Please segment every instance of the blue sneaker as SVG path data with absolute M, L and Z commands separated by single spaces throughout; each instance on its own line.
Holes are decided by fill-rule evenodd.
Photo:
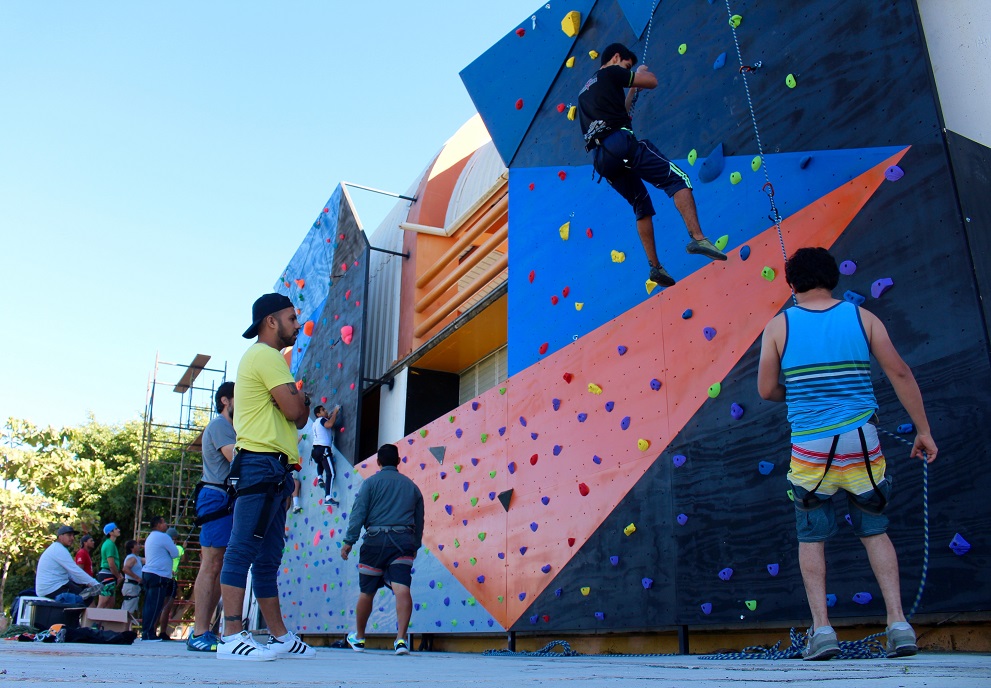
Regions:
M 353 632 L 348 634 L 347 641 L 350 646 L 354 651 L 359 652 L 364 652 L 365 648 L 365 639 L 358 639 L 356 633 Z
M 219 638 L 210 631 L 207 631 L 198 636 L 190 635 L 187 641 L 187 650 L 201 652 L 216 652 L 218 645 L 222 643 Z

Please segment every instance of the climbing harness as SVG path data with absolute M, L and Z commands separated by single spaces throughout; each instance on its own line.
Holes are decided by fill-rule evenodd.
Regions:
M 643 57 L 642 64 L 646 64 L 647 52 L 649 45 L 651 31 L 654 15 L 656 11 L 659 0 L 654 0 L 649 21 L 648 22 L 643 52 Z M 629 111 L 629 116 L 632 119 L 639 97 L 641 93 L 641 89 L 638 89 L 634 94 Z
M 231 502 L 231 509 L 233 512 L 233 505 L 238 497 L 257 494 L 262 494 L 266 495 L 265 503 L 259 513 L 257 522 L 252 536 L 257 539 L 263 539 L 270 523 L 273 508 L 279 508 L 279 497 L 282 493 L 289 472 L 288 467 L 288 456 L 282 453 L 247 451 L 245 453 L 269 456 L 278 460 L 286 471 L 281 480 L 277 482 L 273 481 L 256 483 L 245 488 L 239 488 L 241 465 L 241 452 L 237 453 L 232 461 L 230 474 L 227 479 L 235 498 Z
M 201 481 L 195 485 L 192 500 L 194 505 L 197 503 L 199 495 L 204 488 L 214 489 L 228 495 L 228 500 L 226 505 L 220 509 L 197 517 L 194 521 L 195 526 L 201 526 L 205 524 L 225 517 L 233 512 L 233 501 L 236 494 L 229 485 L 212 483 Z
M 866 472 L 878 501 L 877 505 L 856 504 L 856 508 L 876 515 L 881 513 L 887 504 L 887 499 L 878 487 L 874 479 L 865 437 L 862 427 L 857 428 Z M 823 473 L 818 483 L 800 498 L 805 511 L 816 509 L 821 501 L 816 493 L 826 477 L 834 461 L 840 435 L 834 435 L 832 441 Z

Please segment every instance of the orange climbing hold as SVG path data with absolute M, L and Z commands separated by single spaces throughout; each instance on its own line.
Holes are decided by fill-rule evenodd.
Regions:
M 311 319 L 305 323 L 304 322 L 303 331 L 306 336 L 312 336 L 314 329 L 314 323 Z
M 297 286 L 301 289 L 304 288 L 305 284 L 305 280 L 303 279 L 295 279 L 294 281 Z

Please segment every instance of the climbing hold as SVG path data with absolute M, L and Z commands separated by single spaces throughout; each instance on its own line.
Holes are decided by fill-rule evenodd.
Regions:
M 806 155 L 801 158 L 799 163 L 800 169 L 804 169 L 808 166 L 812 159 L 811 156 Z
M 570 293 L 570 289 L 567 285 L 562 290 L 562 298 L 567 298 Z
M 311 319 L 304 324 L 303 329 L 303 333 L 307 336 L 312 336 L 314 329 L 314 323 Z
M 617 263 L 621 263 L 625 261 L 625 253 L 613 250 L 611 252 L 611 258 L 612 262 Z
M 555 399 L 552 399 L 552 408 L 556 411 L 560 410 L 561 400 L 557 398 L 553 398 Z
M 453 509 L 452 505 L 445 505 L 444 509 L 448 515 L 453 515 Z
M 534 454 L 530 457 L 530 461 L 529 459 L 531 465 L 536 465 L 538 461 L 538 454 Z
M 700 605 L 700 607 L 703 614 L 707 615 L 711 614 L 712 608 L 712 603 L 704 603 Z
M 570 231 L 570 222 L 566 222 L 560 226 L 559 230 L 559 234 L 562 240 L 568 240 Z
M 558 303 L 559 299 L 557 295 L 552 295 L 550 298 L 552 305 L 556 305 Z
M 463 435 L 463 433 L 462 429 L 458 428 L 455 432 L 456 437 L 460 439 Z
M 538 530 L 539 526 L 536 522 L 531 522 L 530 527 L 531 531 L 535 532 Z
M 561 170 L 557 174 L 559 178 L 563 181 L 565 180 L 567 175 L 565 171 Z
M 623 531 L 626 536 L 631 536 L 635 531 L 636 533 L 636 528 L 635 524 L 631 523 L 625 527 Z
M 551 571 L 551 567 L 549 564 L 541 567 L 541 571 L 545 574 L 549 573 Z
M 602 463 L 602 459 L 598 456 L 594 454 L 592 460 L 596 465 L 600 465 Z
M 588 586 L 584 586 L 580 588 L 581 594 L 584 596 L 588 596 L 590 592 L 591 588 Z
M 751 162 L 751 169 L 755 172 L 759 170 L 761 166 L 762 162 L 761 157 L 758 155 L 753 158 Z
M 759 461 L 758 468 L 759 472 L 763 475 L 768 475 L 773 471 L 774 465 L 772 462 L 764 461 Z
M 851 290 L 849 290 L 844 293 L 843 297 L 845 301 L 852 303 L 856 306 L 860 306 L 866 301 L 866 297 L 858 293 Z
M 599 57 L 599 53 L 598 52 L 594 50 L 590 50 L 588 53 L 590 58 L 593 60 L 597 59 Z
M 717 333 L 715 329 L 711 327 L 704 327 L 703 330 L 703 335 L 707 341 L 711 341 L 715 337 Z
M 693 313 L 692 309 L 686 309 L 682 314 L 682 318 L 688 320 L 686 319 L 690 319 L 693 315 Z
M 733 403 L 730 410 L 731 416 L 734 420 L 738 420 L 742 418 L 744 414 L 744 408 L 737 403 Z
M 530 435 L 533 440 L 536 440 L 538 437 L 538 433 L 534 432 L 531 432 Z
M 847 276 L 852 275 L 856 272 L 857 265 L 854 261 L 846 260 L 840 263 L 839 268 L 840 273 Z
M 520 592 L 518 596 L 519 600 L 522 601 L 526 598 L 526 592 Z
M 699 179 L 704 183 L 711 182 L 718 178 L 724 168 L 725 162 L 722 143 L 720 143 L 701 164 L 699 172 Z
M 658 286 L 657 283 L 649 279 L 645 280 L 645 286 L 647 294 L 650 295 L 653 291 Z
M 779 564 L 775 563 L 771 564 L 768 564 L 766 568 L 768 572 L 772 577 L 778 575 L 779 571 Z
M 509 489 L 509 490 L 499 493 L 498 498 L 500 502 L 504 508 L 504 510 L 508 512 L 513 494 L 513 489 Z
M 685 464 L 688 458 L 684 455 L 678 454 L 672 457 L 672 461 L 675 468 L 679 468 Z
M 581 311 L 585 303 L 581 302 L 576 302 L 575 304 L 575 308 L 577 311 Z
M 738 28 L 742 21 L 742 16 L 738 14 L 733 14 L 729 20 L 730 26 L 734 28 Z
M 561 588 L 559 588 L 555 590 L 554 593 L 556 597 L 561 597 L 563 593 L 563 589 Z
M 568 110 L 567 117 L 568 120 L 573 121 L 576 119 L 577 111 L 577 106 L 572 105 Z
M 565 372 L 562 376 L 566 383 L 570 383 L 573 379 L 573 375 L 569 372 Z
M 428 433 L 427 429 L 423 429 L 419 430 L 419 433 L 422 438 L 424 438 L 426 437 Z
M 507 467 L 511 475 L 515 473 L 516 469 L 516 463 L 514 462 L 510 462 Z
M 520 547 L 519 551 L 521 556 L 525 555 L 526 552 L 528 548 L 525 546 L 521 547 Z
M 745 245 L 745 246 L 741 247 L 740 252 L 740 256 L 741 260 L 746 261 L 750 256 L 751 251 L 750 247 Z
M 612 566 L 618 566 L 619 560 L 619 556 L 617 555 L 613 555 L 609 557 L 610 562 Z
M 563 103 L 559 103 L 556 107 L 557 107 L 557 111 L 560 113 L 563 113 L 566 107 L 567 106 Z
M 638 449 L 641 451 L 647 451 L 650 446 L 650 442 L 646 439 L 640 438 L 637 442 Z
M 655 378 L 650 381 L 650 388 L 654 391 L 660 391 L 662 384 L 658 379 Z
M 432 499 L 435 503 L 437 501 L 439 497 L 439 493 L 438 492 L 434 492 L 432 495 Z
M 768 266 L 764 266 L 761 271 L 761 275 L 765 280 L 769 281 L 773 281 L 775 277 L 775 272 L 772 268 Z
M 912 423 L 900 424 L 896 429 L 896 432 L 900 434 L 911 434 L 914 430 L 914 426 Z
M 859 592 L 853 595 L 853 601 L 858 604 L 865 605 L 871 602 L 873 598 L 869 592 Z
M 886 168 L 884 175 L 887 180 L 892 182 L 897 181 L 904 176 L 904 172 L 898 165 L 893 165 Z
M 599 396 L 602 392 L 602 388 L 598 385 L 594 383 L 588 383 L 588 391 Z
M 691 166 L 695 166 L 694 165 L 697 159 L 697 152 L 694 148 L 687 154 L 687 160 Z
M 599 611 L 595 611 L 594 614 L 595 618 L 599 620 L 604 620 L 605 615 L 604 612 Z
M 578 486 L 579 491 L 582 497 L 583 496 L 587 496 L 589 493 L 589 487 L 584 483 L 580 483 Z
M 476 580 L 479 584 L 483 584 L 485 581 L 485 576 L 483 575 L 479 575 Z
M 653 583 L 653 579 L 644 577 L 646 578 L 641 578 L 641 583 L 644 589 L 649 589 L 652 587 Z
M 486 433 L 481 433 L 480 437 L 480 441 L 484 444 L 487 440 L 488 438 L 488 434 Z
M 971 550 L 971 545 L 963 536 L 956 532 L 949 544 L 950 549 L 958 556 L 962 556 Z
M 499 388 L 499 393 L 500 395 L 504 395 L 508 388 L 502 387 Z
M 742 175 L 737 171 L 735 171 L 730 174 L 730 178 L 731 184 L 736 185 L 742 181 Z
M 456 538 L 454 541 L 454 546 L 455 548 L 459 548 L 460 547 L 460 543 L 458 539 Z
M 524 102 L 522 98 L 521 98 L 516 101 L 515 105 L 515 109 L 519 110 L 523 110 L 522 109 L 524 105 Z
M 496 476 L 497 472 L 494 470 L 493 470 L 489 472 L 489 476 L 490 478 L 494 478 Z
M 575 57 L 571 56 L 566 60 L 565 64 L 567 68 L 572 68 L 574 65 L 575 61 Z
M 621 356 L 625 355 L 626 352 L 627 354 L 628 349 L 626 346 L 620 345 L 617 348 L 618 354 Z
M 678 54 L 682 55 L 686 54 L 687 50 L 687 44 L 684 43 L 679 45 L 678 50 Z
M 535 271 L 531 270 L 529 274 L 528 279 L 530 283 L 533 283 L 535 276 Z
M 476 497 L 472 497 L 470 500 L 471 505 L 473 506 L 477 506 L 478 502 L 478 498 Z
M 561 452 L 563 448 L 561 445 L 554 445 L 552 451 L 553 455 L 556 456 L 560 455 Z
M 341 340 L 347 345 L 351 344 L 353 337 L 353 327 L 349 325 L 346 325 L 341 328 Z
M 713 384 L 708 388 L 708 396 L 711 398 L 717 398 L 721 391 L 721 383 L 717 382 Z
M 755 600 L 745 600 L 745 605 L 749 611 L 755 611 L 757 607 L 757 601 Z
M 872 283 L 871 290 L 872 296 L 876 299 L 892 288 L 894 286 L 892 278 L 881 278 Z
M 826 594 L 826 601 L 827 607 L 834 607 L 837 602 L 837 596 L 834 594 Z
M 722 235 L 714 242 L 714 246 L 721 251 L 727 246 L 729 239 L 729 235 Z
M 463 466 L 456 464 L 455 463 L 454 468 L 455 472 L 460 473 L 463 467 Z
M 725 65 L 726 59 L 726 53 L 724 52 L 717 57 L 712 66 L 713 70 L 717 70 L 721 68 Z
M 621 427 L 623 430 L 627 430 L 629 428 L 631 420 L 629 416 L 627 416 L 622 419 L 621 423 Z
M 525 35 L 525 28 L 521 27 L 515 30 L 515 32 L 517 36 L 522 37 Z
M 442 465 L 443 463 L 446 452 L 446 447 L 430 447 L 429 450 L 436 460 Z M 421 436 L 425 436 L 426 430 L 421 430 Z
M 501 595 L 497 597 L 498 602 L 501 603 L 504 601 L 504 597 Z
M 684 525 L 686 524 L 688 520 L 688 516 L 686 514 L 682 513 L 677 515 L 676 520 L 679 525 Z
M 794 500 L 794 493 L 792 489 L 790 489 L 786 491 L 786 495 L 788 496 L 789 500 L 793 502 Z
M 795 78 L 793 74 L 788 74 L 785 80 L 786 85 L 790 88 L 793 89 L 796 87 L 797 83 Z
M 730 580 L 734 572 L 732 568 L 727 567 L 723 569 L 718 572 L 718 576 L 721 580 L 726 581 Z
M 584 423 L 587 419 L 587 413 L 579 413 L 577 416 L 577 420 L 582 423 Z
M 547 350 L 548 350 L 549 344 L 545 342 L 539 347 L 538 351 L 540 355 L 542 355 L 546 354 Z

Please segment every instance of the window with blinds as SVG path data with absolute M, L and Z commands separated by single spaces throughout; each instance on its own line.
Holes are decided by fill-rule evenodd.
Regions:
M 500 382 L 506 379 L 508 367 L 508 347 L 503 347 L 466 369 L 460 373 L 460 387 L 459 404 L 464 404 L 477 396 L 494 387 Z

